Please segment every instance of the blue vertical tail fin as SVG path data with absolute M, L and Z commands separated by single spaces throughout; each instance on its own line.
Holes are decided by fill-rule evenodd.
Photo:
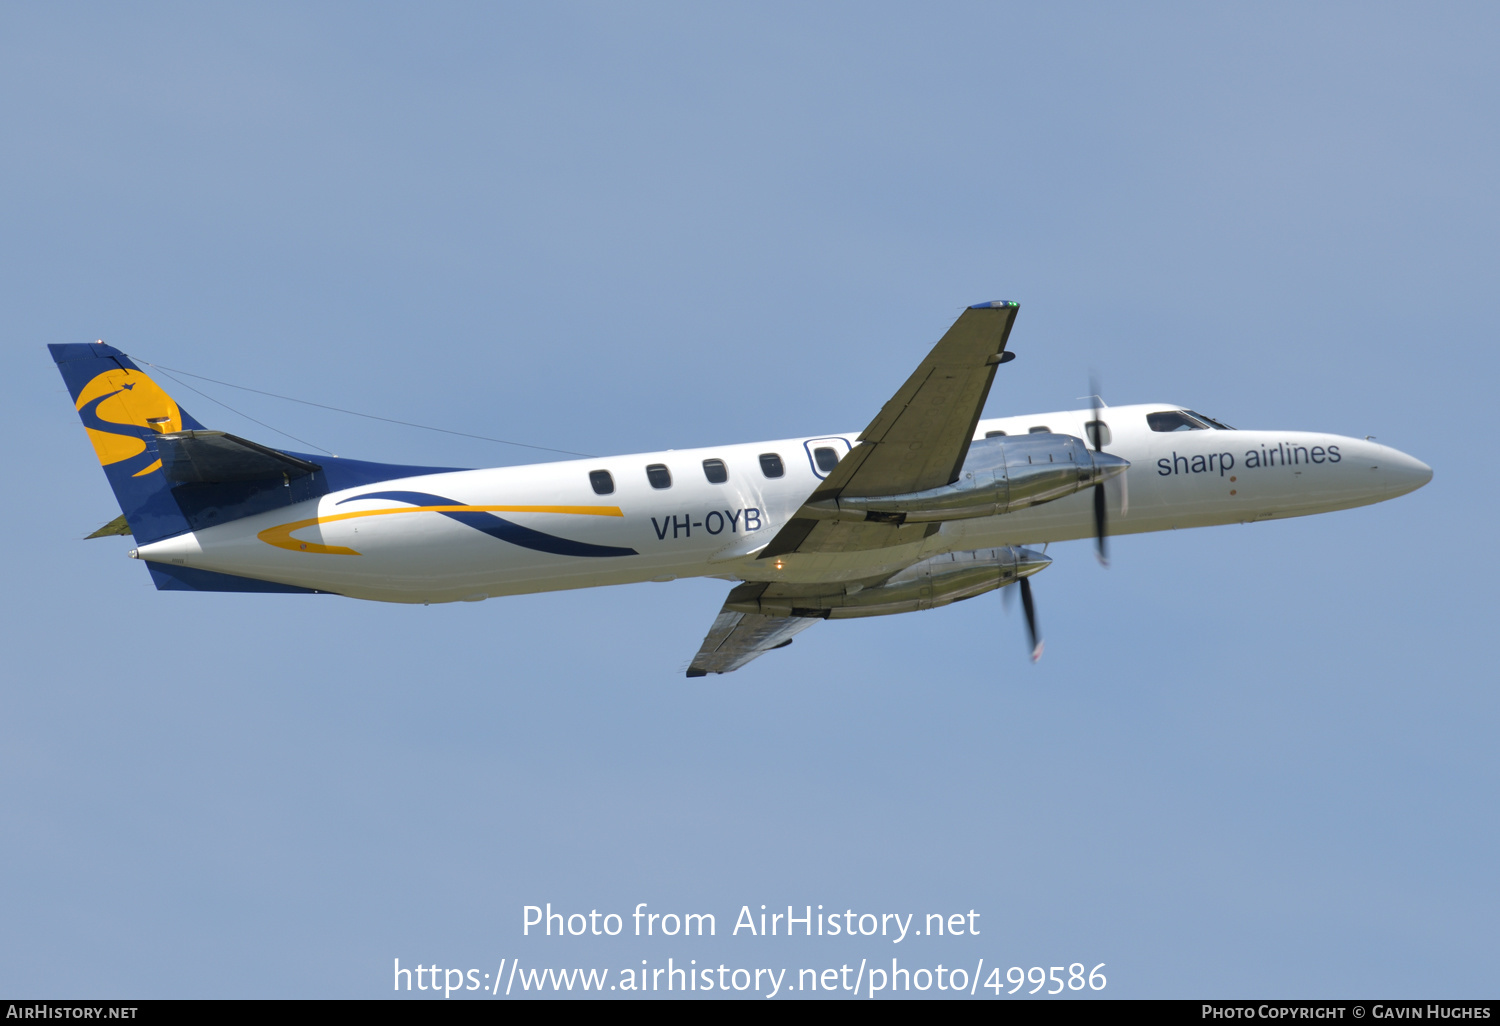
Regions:
M 60 371 L 133 535 L 143 544 L 189 530 L 189 522 L 171 494 L 171 485 L 162 472 L 162 461 L 155 439 L 160 434 L 202 429 L 202 425 L 189 415 L 152 379 L 119 350 L 104 344 L 50 344 L 49 350 Z

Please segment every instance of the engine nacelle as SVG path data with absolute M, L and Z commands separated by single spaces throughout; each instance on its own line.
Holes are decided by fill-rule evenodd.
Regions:
M 914 493 L 883 496 L 846 496 L 806 503 L 802 514 L 826 519 L 865 520 L 895 523 L 944 521 L 998 515 L 1065 497 L 1122 473 L 1130 462 L 1106 453 L 1091 451 L 1082 438 L 1050 433 L 1034 434 L 988 438 L 972 442 L 958 480 L 949 485 Z
M 995 548 L 942 554 L 906 567 L 878 585 L 866 587 L 850 586 L 826 594 L 789 597 L 758 597 L 738 602 L 728 601 L 725 608 L 735 611 L 768 615 L 825 618 L 847 618 L 885 615 L 936 608 L 991 591 L 1043 570 L 1052 560 L 1038 551 L 1016 547 Z

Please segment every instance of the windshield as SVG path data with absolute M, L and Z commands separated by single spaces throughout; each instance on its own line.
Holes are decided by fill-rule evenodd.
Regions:
M 1214 428 L 1222 430 L 1234 430 L 1231 426 L 1213 418 L 1208 417 L 1195 411 L 1183 411 L 1195 418 L 1206 423 Z
M 1155 412 L 1146 416 L 1150 429 L 1157 432 L 1170 432 L 1188 430 L 1209 430 L 1209 425 L 1181 410 Z
M 1188 430 L 1205 430 L 1209 429 L 1234 430 L 1229 425 L 1190 410 L 1174 410 L 1152 413 L 1147 415 L 1148 424 L 1153 431 L 1162 432 L 1170 432 Z

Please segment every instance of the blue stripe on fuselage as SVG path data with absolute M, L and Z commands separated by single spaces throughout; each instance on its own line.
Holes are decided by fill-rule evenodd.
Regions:
M 598 545 L 559 537 L 531 529 L 504 519 L 491 513 L 479 511 L 433 511 L 498 539 L 525 548 L 554 554 L 585 557 L 606 557 L 634 555 L 640 554 L 633 548 Z M 339 504 L 364 499 L 390 499 L 418 506 L 460 506 L 468 504 L 434 494 L 410 491 L 393 490 L 368 493 L 341 500 Z

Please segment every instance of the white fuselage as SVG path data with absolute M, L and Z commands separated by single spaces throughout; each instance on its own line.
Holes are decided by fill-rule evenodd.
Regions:
M 852 580 L 888 571 L 943 552 L 1091 537 L 1094 532 L 1092 497 L 1086 492 L 1006 515 L 946 522 L 932 535 L 895 548 L 830 556 L 755 557 L 814 490 L 821 476 L 813 452 L 831 446 L 841 457 L 858 436 L 854 433 L 425 475 L 333 492 L 310 501 L 145 545 L 132 553 L 146 559 L 375 600 L 427 603 L 684 577 L 714 576 L 732 580 Z M 1414 458 L 1369 440 L 1306 432 L 1225 430 L 1151 431 L 1145 414 L 1181 407 L 1159 404 L 1107 408 L 1100 413 L 1112 436 L 1105 450 L 1132 463 L 1126 474 L 1105 486 L 1112 535 L 1300 516 L 1373 503 L 1411 491 L 1430 480 L 1432 470 Z M 472 506 L 546 537 L 636 553 L 627 555 L 562 554 L 511 543 L 443 513 Z M 1015 436 L 1037 428 L 1084 438 L 1093 411 L 1077 410 L 979 421 L 976 439 L 998 430 Z M 456 505 L 357 496 L 395 491 L 443 498 Z M 669 488 L 652 487 L 645 467 L 665 464 L 672 478 Z M 590 484 L 590 471 L 608 470 L 615 489 L 599 495 Z M 711 484 L 703 469 L 704 460 L 723 460 L 728 480 Z M 759 457 L 769 452 L 781 456 L 783 476 L 766 477 Z

